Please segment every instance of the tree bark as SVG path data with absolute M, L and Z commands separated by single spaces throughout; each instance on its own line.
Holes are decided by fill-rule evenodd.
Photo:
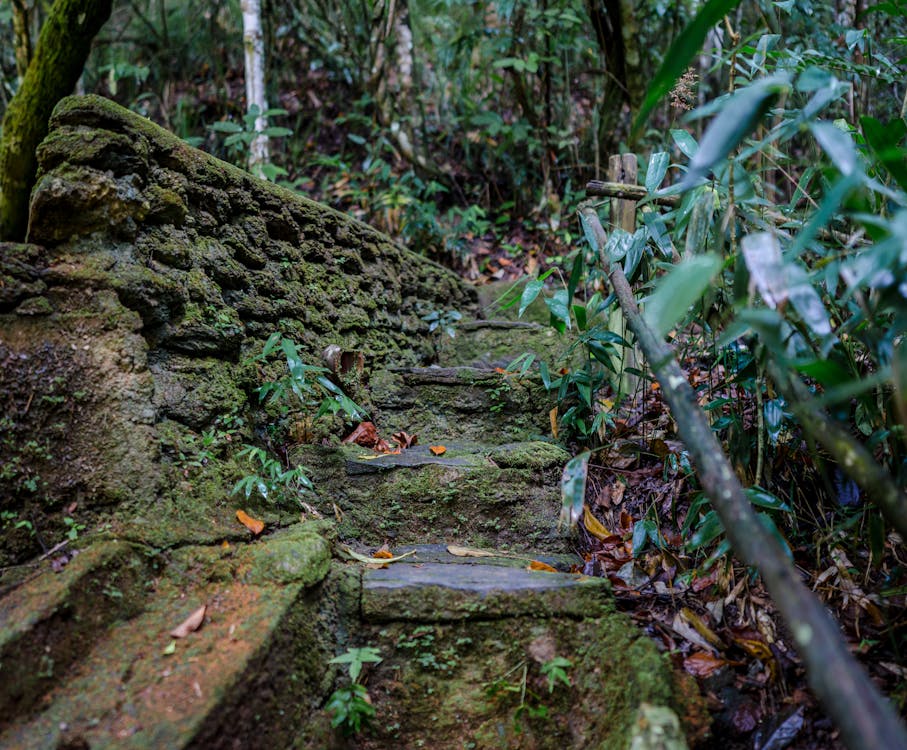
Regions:
M 243 31 L 246 101 L 247 110 L 251 111 L 254 105 L 258 111 L 254 126 L 256 133 L 249 146 L 248 163 L 249 171 L 257 176 L 262 177 L 262 167 L 270 161 L 268 136 L 263 132 L 267 127 L 267 117 L 263 114 L 268 110 L 265 85 L 265 63 L 260 0 L 242 0 L 241 5 L 243 25 Z
M 112 0 L 56 0 L 41 30 L 36 48 L 20 87 L 10 103 L 3 120 L 3 131 L 0 143 L 0 241 L 22 241 L 26 235 L 28 220 L 28 204 L 37 169 L 36 148 L 46 135 L 51 112 L 58 101 L 72 91 L 81 73 L 93 39 L 110 15 Z
M 591 233 L 614 292 L 641 349 L 648 360 L 677 424 L 678 431 L 695 465 L 703 488 L 717 514 L 735 551 L 745 563 L 758 569 L 775 604 L 787 624 L 806 667 L 811 687 L 841 732 L 846 745 L 853 750 L 875 750 L 879 748 L 907 749 L 907 734 L 891 704 L 882 696 L 850 653 L 837 624 L 819 600 L 804 584 L 780 543 L 760 522 L 697 401 L 696 395 L 669 347 L 656 336 L 643 319 L 630 286 L 619 264 L 611 265 L 604 249 L 607 238 L 597 214 L 591 206 L 580 208 L 580 216 Z

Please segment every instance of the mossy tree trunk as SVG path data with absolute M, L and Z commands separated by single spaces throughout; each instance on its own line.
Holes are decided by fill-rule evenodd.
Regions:
M 27 231 L 29 194 L 36 176 L 36 148 L 46 135 L 50 115 L 57 102 L 72 91 L 81 73 L 93 39 L 110 15 L 112 0 L 56 0 L 42 28 L 35 51 L 18 91 L 11 101 L 3 120 L 3 130 L 0 144 L 0 241 L 22 241 Z

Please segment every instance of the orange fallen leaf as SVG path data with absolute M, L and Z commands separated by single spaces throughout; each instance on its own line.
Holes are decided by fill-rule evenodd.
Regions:
M 191 614 L 177 627 L 170 631 L 170 635 L 174 638 L 186 638 L 190 633 L 199 629 L 203 623 L 206 612 L 206 605 L 202 605 Z
M 236 510 L 236 518 L 255 536 L 261 534 L 265 526 L 264 522 L 250 516 L 242 510 Z
M 373 558 L 382 559 L 390 559 L 394 557 L 393 553 L 389 549 L 387 545 L 384 545 L 372 555 Z
M 438 446 L 430 446 L 429 449 L 433 455 L 439 456 L 445 453 L 447 449 L 442 444 Z
M 535 560 L 532 560 L 527 567 L 528 570 L 547 572 L 559 572 L 553 567 L 543 562 Z
M 558 407 L 556 406 L 551 409 L 549 413 L 549 417 L 552 435 L 556 441 L 558 437 Z
M 348 436 L 343 439 L 342 443 L 354 443 L 361 446 L 371 448 L 376 446 L 380 442 L 384 442 L 380 440 L 376 426 L 370 420 L 359 424 Z

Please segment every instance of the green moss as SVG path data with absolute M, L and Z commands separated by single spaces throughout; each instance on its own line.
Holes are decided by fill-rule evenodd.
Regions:
M 270 539 L 266 544 L 256 545 L 252 550 L 252 561 L 250 570 L 246 575 L 246 581 L 250 583 L 298 583 L 306 586 L 310 586 L 323 580 L 329 569 L 331 557 L 330 543 L 320 536 L 310 533 L 301 534 L 297 533 L 289 537 Z
M 561 467 L 570 459 L 570 454 L 562 448 L 550 443 L 539 441 L 530 442 L 500 446 L 491 450 L 489 457 L 499 466 L 503 468 L 523 468 L 539 470 Z

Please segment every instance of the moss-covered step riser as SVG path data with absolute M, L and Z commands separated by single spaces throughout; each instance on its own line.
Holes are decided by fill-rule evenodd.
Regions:
M 376 422 L 383 431 L 392 434 L 399 429 L 418 436 L 420 443 L 438 443 L 448 440 L 473 440 L 495 444 L 548 436 L 550 432 L 550 398 L 536 378 L 522 377 L 489 369 L 470 367 L 430 367 L 383 371 L 373 374 L 370 383 L 370 397 L 375 409 Z
M 558 532 L 557 521 L 560 505 L 559 476 L 569 454 L 554 444 L 537 441 L 496 446 L 451 442 L 442 456 L 433 455 L 430 446 L 415 446 L 396 455 L 380 455 L 354 445 L 337 448 L 304 445 L 291 453 L 292 463 L 305 466 L 315 484 L 317 496 L 315 504 L 324 514 L 337 514 L 339 535 L 370 546 L 416 544 L 430 541 L 538 552 L 569 552 L 569 540 Z
M 330 690 L 336 671 L 327 661 L 337 652 L 337 640 L 359 616 L 359 572 L 337 566 L 331 575 L 331 543 L 314 531 L 333 531 L 328 524 L 309 525 L 285 530 L 252 545 L 183 548 L 167 554 L 167 565 L 155 571 L 153 590 L 136 583 L 133 588 L 146 594 L 141 611 L 99 630 L 99 639 L 79 642 L 81 660 L 42 685 L 43 700 L 36 711 L 7 715 L 13 722 L 0 737 L 0 748 L 55 748 L 82 743 L 93 748 L 234 747 L 236 739 L 245 737 L 243 746 L 288 747 L 299 724 L 322 704 Z M 173 640 L 169 632 L 202 603 L 208 605 L 203 626 L 180 640 Z M 14 654 L 3 662 L 4 676 L 16 658 Z M 259 716 L 268 716 L 267 726 L 258 726 Z M 53 578 L 50 569 L 41 577 Z M 270 744 L 256 745 L 264 737 Z
M 80 660 L 93 644 L 104 637 L 107 627 L 117 620 L 131 617 L 141 612 L 145 604 L 145 582 L 155 575 L 155 564 L 140 550 L 123 543 L 105 543 L 79 552 L 60 573 L 47 571 L 15 588 L 0 600 L 0 664 L 3 670 L 0 685 L 0 728 L 15 716 L 27 715 L 36 709 L 39 698 L 59 681 L 69 668 Z

